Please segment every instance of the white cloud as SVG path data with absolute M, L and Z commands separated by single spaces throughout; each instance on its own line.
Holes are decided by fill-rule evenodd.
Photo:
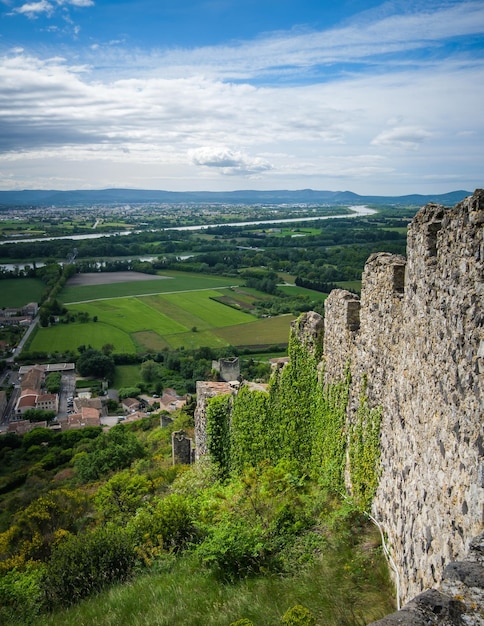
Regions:
M 267 161 L 259 157 L 252 157 L 239 151 L 234 151 L 225 147 L 202 147 L 195 150 L 191 151 L 190 156 L 194 164 L 208 167 L 219 168 L 222 173 L 228 175 L 233 175 L 237 174 L 246 175 L 252 175 L 272 169 L 272 165 Z
M 412 126 L 400 126 L 383 131 L 370 142 L 374 145 L 384 145 L 400 147 L 407 149 L 415 150 L 427 139 L 433 135 L 424 129 Z
M 54 11 L 54 7 L 51 3 L 46 0 L 41 0 L 38 2 L 26 3 L 14 9 L 13 13 L 23 14 L 30 18 L 34 18 L 38 16 L 43 13 L 50 15 Z
M 440 43 L 444 39 L 482 34 L 484 21 L 484 2 L 464 2 L 434 6 L 425 6 L 419 11 L 406 14 L 386 15 L 373 20 L 357 18 L 348 26 L 319 31 L 275 33 L 252 41 L 244 41 L 228 46 L 209 46 L 192 49 L 153 50 L 147 55 L 130 51 L 124 59 L 125 69 L 130 68 L 134 64 L 143 66 L 148 73 L 151 67 L 157 73 L 162 66 L 167 77 L 185 76 L 194 73 L 234 80 L 247 80 L 258 77 L 268 81 L 272 79 L 298 80 L 306 75 L 309 80 L 325 75 L 329 67 L 334 72 L 338 63 L 353 63 L 362 68 L 370 62 L 372 72 L 375 66 L 398 67 L 408 63 L 415 64 L 414 57 L 407 61 L 400 54 L 423 51 L 430 46 L 434 54 L 419 62 L 434 65 L 440 62 L 438 55 Z
M 70 5 L 80 7 L 87 7 L 94 6 L 94 1 L 92 0 L 56 0 L 57 4 L 62 6 L 65 5 Z
M 54 0 L 54 3 L 47 0 L 40 0 L 36 2 L 25 3 L 13 9 L 10 14 L 17 14 L 24 15 L 31 19 L 36 18 L 43 14 L 49 17 L 53 15 L 57 7 L 67 6 L 82 7 L 80 8 L 94 6 L 94 0 Z
M 44 59 L 19 49 L 0 59 L 0 162 L 8 180 L 36 180 L 36 187 L 47 185 L 53 170 L 66 187 L 81 186 L 79 179 L 90 180 L 93 187 L 121 184 L 178 189 L 243 186 L 248 177 L 257 177 L 259 188 L 295 187 L 342 188 L 383 193 L 399 184 L 419 191 L 444 189 L 460 180 L 459 187 L 470 188 L 482 178 L 484 63 L 477 55 L 439 56 L 440 38 L 465 36 L 484 29 L 484 2 L 461 2 L 411 15 L 366 15 L 357 22 L 322 33 L 308 32 L 286 33 L 234 45 L 188 50 L 134 51 L 114 40 L 95 43 L 83 55 L 76 51 L 75 64 L 66 57 Z M 416 49 L 431 45 L 432 53 L 420 61 L 386 53 Z M 57 5 L 90 6 L 90 0 L 62 1 Z

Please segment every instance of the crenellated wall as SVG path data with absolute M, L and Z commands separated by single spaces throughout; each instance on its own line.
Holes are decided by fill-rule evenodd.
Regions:
M 333 291 L 326 301 L 324 348 L 325 383 L 339 382 L 349 363 L 352 379 L 348 415 L 350 422 L 354 417 L 363 384 L 371 407 L 382 407 L 381 446 L 382 450 L 381 475 L 372 513 L 382 524 L 399 573 L 401 599 L 405 601 L 440 582 L 444 568 L 449 562 L 464 557 L 472 539 L 483 530 L 484 517 L 484 191 L 479 191 L 451 209 L 428 204 L 414 218 L 408 230 L 407 262 L 403 257 L 384 253 L 370 256 L 363 273 L 361 299 L 343 290 Z

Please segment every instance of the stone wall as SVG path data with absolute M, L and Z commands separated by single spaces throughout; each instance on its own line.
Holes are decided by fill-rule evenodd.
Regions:
M 195 456 L 196 460 L 207 454 L 207 450 L 206 415 L 207 404 L 209 399 L 219 395 L 230 394 L 235 395 L 240 385 L 238 382 L 231 383 L 223 382 L 197 381 L 196 389 L 197 397 L 197 402 L 194 414 L 195 426 Z
M 484 437 L 482 419 L 484 404 L 484 191 L 480 190 L 451 209 L 429 204 L 419 212 L 409 227 L 407 253 L 409 259 L 384 253 L 370 256 L 363 275 L 361 299 L 343 290 L 333 291 L 326 302 L 324 349 L 325 383 L 340 381 L 347 364 L 351 367 L 352 382 L 348 419 L 353 419 L 364 380 L 370 406 L 382 406 L 382 473 L 372 512 L 383 526 L 398 570 L 401 600 L 406 601 L 423 590 L 439 583 L 446 564 L 465 555 L 471 541 L 484 527 Z

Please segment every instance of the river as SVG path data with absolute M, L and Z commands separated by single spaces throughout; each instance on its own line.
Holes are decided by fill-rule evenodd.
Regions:
M 336 219 L 360 217 L 374 214 L 377 211 L 364 205 L 355 205 L 346 207 L 354 212 L 350 214 L 292 218 L 281 218 L 261 220 L 227 223 L 220 223 L 204 225 L 179 226 L 157 229 L 162 231 L 167 230 L 193 231 L 221 227 L 235 227 L 272 224 L 279 224 L 299 222 L 308 222 L 331 219 Z M 138 234 L 147 231 L 139 230 L 127 230 L 110 233 L 102 233 L 71 235 L 51 237 L 27 238 L 0 240 L 0 245 L 8 243 L 37 242 L 41 241 L 94 239 L 104 237 L 134 234 Z M 156 232 L 153 229 L 148 232 Z

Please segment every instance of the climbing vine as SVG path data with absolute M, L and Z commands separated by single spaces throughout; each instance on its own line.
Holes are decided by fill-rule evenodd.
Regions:
M 313 472 L 319 483 L 332 491 L 342 493 L 345 488 L 344 472 L 345 468 L 347 436 L 346 431 L 346 415 L 351 377 L 348 366 L 344 379 L 339 383 L 324 385 L 321 381 L 316 396 L 316 404 L 314 414 L 314 419 L 312 461 Z
M 230 433 L 231 439 L 231 455 L 230 462 L 231 468 L 235 473 L 240 473 L 248 466 L 254 466 L 271 458 L 271 432 L 267 428 L 267 406 L 268 394 L 262 391 L 251 391 L 248 387 L 243 386 L 234 400 L 233 407 Z
M 338 493 L 345 492 L 345 470 L 349 459 L 349 472 L 354 500 L 361 509 L 368 511 L 377 488 L 379 477 L 381 409 L 369 407 L 365 379 L 354 422 L 348 426 L 347 411 L 351 380 L 349 364 L 342 380 L 338 383 L 324 384 L 322 375 L 318 371 L 320 349 L 308 349 L 302 342 L 297 328 L 291 332 L 289 343 L 289 364 L 273 373 L 268 391 L 252 390 L 244 384 L 236 396 L 227 395 L 217 396 L 209 401 L 207 409 L 207 445 L 212 460 L 219 469 L 221 477 L 227 477 L 230 473 L 239 475 L 249 466 L 256 467 L 267 461 L 275 465 L 282 460 L 296 465 L 301 473 L 306 473 L 318 481 L 321 486 Z
M 380 474 L 380 431 L 382 415 L 381 407 L 370 408 L 366 391 L 366 381 L 365 381 L 360 395 L 359 404 L 355 419 L 350 428 L 349 445 L 349 454 L 350 472 L 352 487 L 352 494 L 356 504 L 363 510 L 368 511 L 377 488 Z
M 206 418 L 207 447 L 211 460 L 217 468 L 221 477 L 225 477 L 229 474 L 231 449 L 230 442 L 230 416 L 232 401 L 232 396 L 228 394 L 212 397 L 207 403 Z

